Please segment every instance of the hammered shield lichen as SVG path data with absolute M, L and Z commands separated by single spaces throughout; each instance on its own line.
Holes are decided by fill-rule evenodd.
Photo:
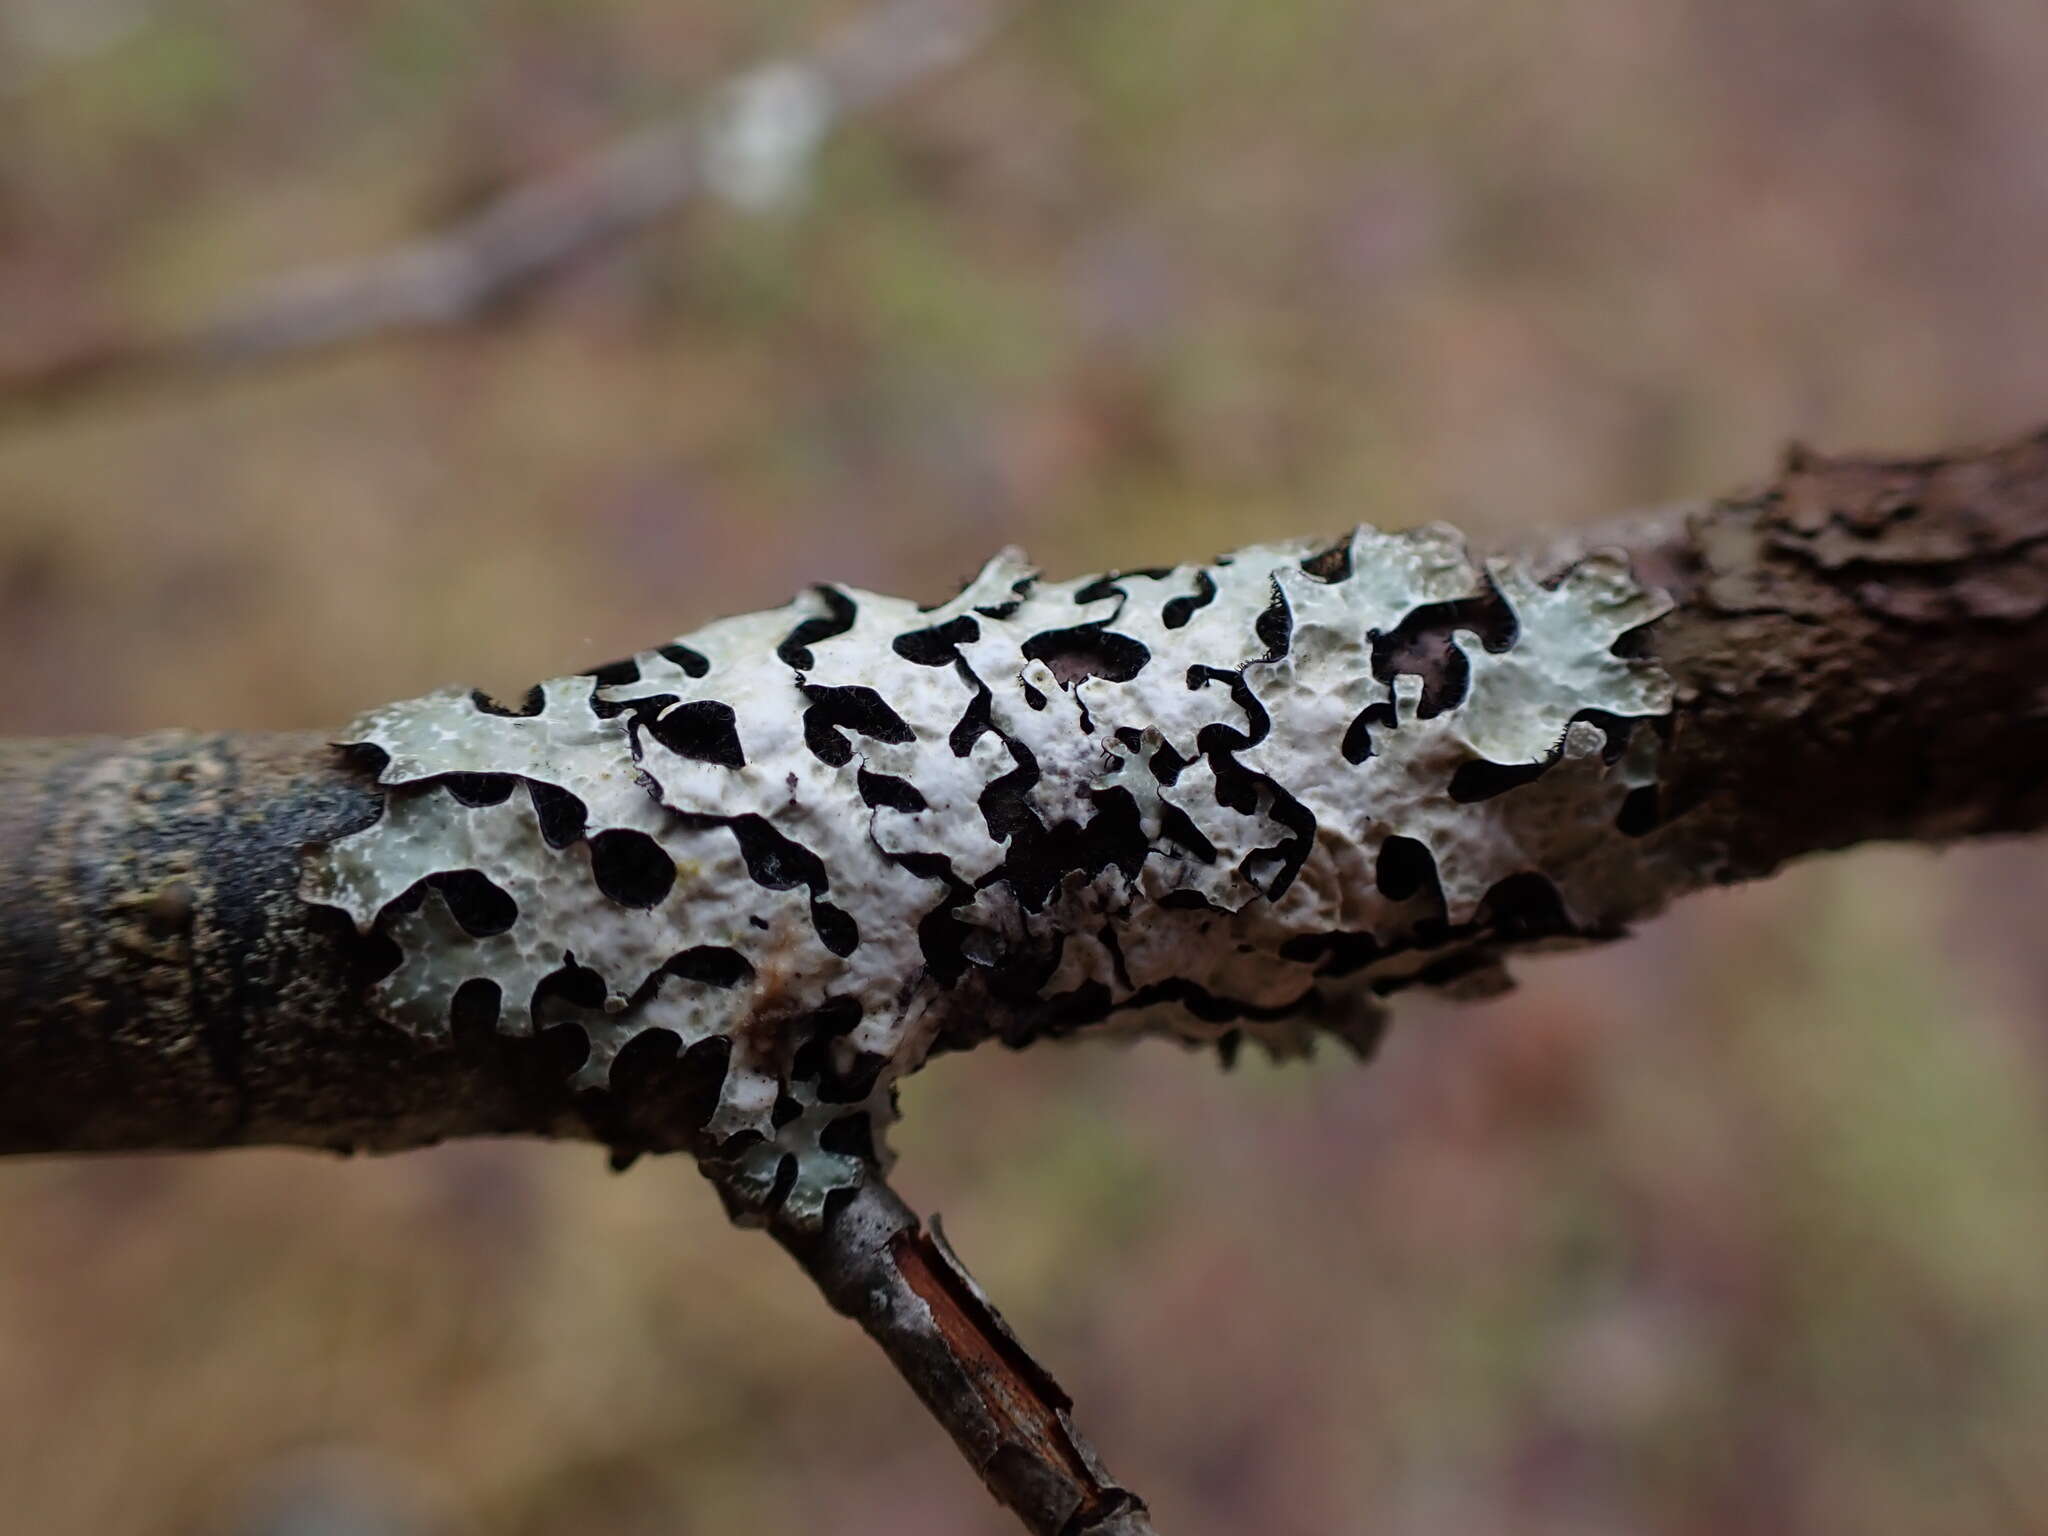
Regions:
M 780 610 L 723 620 L 609 669 L 545 683 L 517 710 L 456 690 L 374 711 L 354 724 L 345 743 L 375 752 L 387 802 L 379 823 L 309 854 L 303 894 L 391 937 L 402 957 L 379 994 L 394 1022 L 441 1032 L 465 983 L 495 986 L 503 1031 L 573 1019 L 590 1043 L 577 1083 L 602 1091 L 621 1048 L 648 1030 L 730 1043 L 718 1104 L 703 1132 L 731 1167 L 729 1187 L 809 1221 L 863 1166 L 827 1134 L 837 1120 L 891 1116 L 894 1084 L 942 1038 L 1061 1032 L 1106 1025 L 1211 1041 L 1245 1034 L 1284 1054 L 1324 1029 L 1362 1045 L 1374 1034 L 1378 995 L 1418 978 L 1487 985 L 1512 892 L 1543 883 L 1557 933 L 1587 932 L 1655 902 L 1656 876 L 1617 824 L 1626 797 L 1653 784 L 1656 736 L 1639 722 L 1671 709 L 1671 685 L 1654 663 L 1617 654 L 1616 642 L 1665 610 L 1616 557 L 1593 555 L 1547 586 L 1508 561 L 1477 570 L 1450 529 L 1358 530 L 1340 546 L 1264 545 L 1207 565 L 1050 584 L 1008 552 L 936 608 L 843 587 L 819 586 Z M 1390 641 L 1429 624 L 1443 631 L 1435 700 Z M 1491 650 L 1465 622 L 1489 606 L 1508 622 Z M 1497 775 L 1485 794 L 1467 793 L 1476 765 Z

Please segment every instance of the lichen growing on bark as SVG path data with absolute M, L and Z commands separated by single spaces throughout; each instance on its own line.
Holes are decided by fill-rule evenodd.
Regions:
M 458 992 L 496 991 L 499 1029 L 519 1035 L 563 1019 L 581 1024 L 590 1048 L 575 1081 L 601 1091 L 622 1048 L 649 1030 L 724 1051 L 723 1086 L 705 1131 L 741 1197 L 813 1221 L 833 1190 L 853 1185 L 893 1108 L 893 1085 L 940 1043 L 1110 1027 L 1297 1052 L 1320 1030 L 1369 1046 L 1382 994 L 1409 983 L 1493 985 L 1496 938 L 1596 933 L 1655 904 L 1659 873 L 1625 828 L 1624 804 L 1655 785 L 1656 718 L 1671 710 L 1671 685 L 1654 664 L 1617 653 L 1617 643 L 1665 610 L 1616 556 L 1591 555 L 1548 587 L 1504 561 L 1478 571 L 1450 529 L 1358 530 L 1340 546 L 1263 545 L 1213 563 L 1053 584 L 1007 552 L 936 608 L 838 586 L 816 587 L 782 609 L 723 620 L 616 666 L 543 684 L 515 709 L 456 690 L 370 712 L 345 737 L 376 758 L 387 800 L 378 824 L 309 853 L 303 894 L 391 937 L 401 958 L 379 993 L 393 1022 L 429 1034 L 447 1030 Z

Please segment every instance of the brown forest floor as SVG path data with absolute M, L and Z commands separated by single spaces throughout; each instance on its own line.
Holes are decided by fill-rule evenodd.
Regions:
M 933 597 L 1011 540 L 1058 573 L 1194 557 L 1265 535 L 1447 517 L 1492 536 L 1728 488 L 1763 473 L 1786 440 L 1905 450 L 2010 431 L 2048 413 L 2048 8 L 1996 0 L 1350 0 L 1051 0 L 958 73 L 832 139 L 800 208 L 762 217 L 705 204 L 484 329 L 229 380 L 180 382 L 0 421 L 0 725 L 17 732 L 336 725 L 364 705 L 463 679 L 506 690 L 832 578 Z M 2048 989 L 2040 851 L 2020 846 L 1932 855 L 1871 851 L 1695 903 L 1612 952 L 1525 966 L 1523 990 L 1483 1009 L 1405 1008 L 1377 1067 L 1216 1068 L 1167 1048 L 1047 1050 L 941 1064 L 909 1089 L 902 1175 L 1082 1402 L 1085 1425 L 1174 1533 L 2023 1532 L 2048 1520 Z M 868 1346 L 678 1164 L 611 1175 L 593 1150 L 482 1144 L 370 1164 L 266 1154 L 0 1167 L 0 1529 L 49 1536 L 306 1532 L 351 1507 L 378 1536 L 615 1532 L 998 1533 L 1007 1527 Z M 0 10 L 0 370 L 116 327 L 189 315 L 273 272 L 374 250 L 603 142 L 850 7 L 652 0 L 9 0 Z

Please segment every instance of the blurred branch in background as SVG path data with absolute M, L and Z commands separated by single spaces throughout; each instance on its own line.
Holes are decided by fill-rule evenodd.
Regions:
M 154 8 L 149 0 L 16 0 L 0 14 L 0 102 L 26 94 L 55 72 L 118 47 L 146 26 Z
M 107 335 L 0 372 L 0 408 L 61 402 L 155 379 L 231 370 L 399 334 L 478 323 L 542 283 L 709 194 L 744 210 L 766 213 L 801 195 L 817 148 L 842 116 L 880 105 L 973 54 L 1014 8 L 1010 0 L 891 0 L 835 30 L 807 53 L 770 60 L 723 83 L 705 102 L 637 132 L 560 173 L 511 189 L 467 221 L 362 261 L 290 274 L 223 304 L 197 322 L 161 332 Z

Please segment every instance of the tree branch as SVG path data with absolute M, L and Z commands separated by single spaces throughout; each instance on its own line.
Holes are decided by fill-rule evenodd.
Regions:
M 517 1039 L 457 1019 L 447 1037 L 410 1034 L 382 1023 L 371 992 L 389 947 L 296 896 L 300 851 L 373 822 L 382 797 L 372 778 L 314 735 L 166 733 L 134 739 L 0 740 L 0 1152 L 77 1151 L 280 1143 L 390 1151 L 456 1136 L 516 1133 L 598 1139 L 626 1153 L 687 1148 L 693 1075 L 675 1061 L 650 1060 L 602 1094 L 579 1093 L 564 1080 L 584 1046 L 566 1025 Z M 1678 684 L 1649 846 L 1689 870 L 1692 885 L 1756 878 L 1794 857 L 1876 839 L 1929 841 L 2040 829 L 2048 816 L 2048 433 L 1995 448 L 1913 460 L 1794 456 L 1774 484 L 1714 503 L 1558 540 L 1534 559 L 1554 571 L 1597 545 L 1619 541 L 1641 574 L 1677 601 L 1642 645 Z

